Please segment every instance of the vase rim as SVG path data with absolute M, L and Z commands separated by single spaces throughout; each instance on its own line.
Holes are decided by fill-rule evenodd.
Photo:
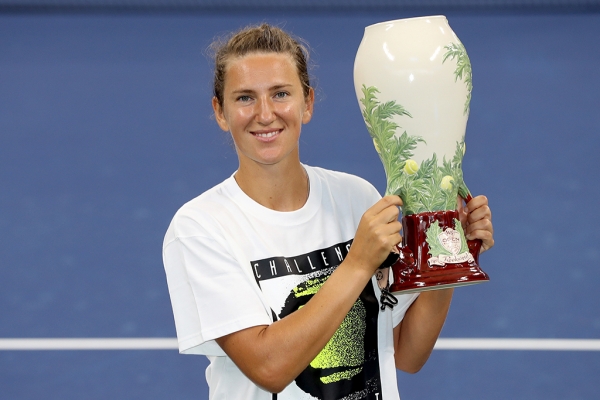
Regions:
M 416 17 L 404 18 L 393 20 L 384 21 L 366 26 L 365 29 L 373 28 L 382 25 L 396 23 L 401 23 L 414 21 L 424 19 L 442 19 L 447 20 L 446 16 L 444 15 L 432 15 L 428 16 L 422 16 Z

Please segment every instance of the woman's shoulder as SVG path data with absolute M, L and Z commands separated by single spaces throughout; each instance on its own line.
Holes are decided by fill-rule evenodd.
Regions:
M 178 211 L 178 213 L 184 213 L 190 211 L 204 211 L 209 210 L 214 207 L 218 207 L 223 204 L 223 201 L 227 199 L 231 186 L 235 181 L 233 177 L 229 177 L 220 183 L 205 191 L 196 197 L 183 204 Z
M 223 214 L 229 208 L 230 198 L 229 194 L 231 185 L 235 181 L 231 177 L 216 185 L 194 198 L 188 201 L 177 210 L 170 224 L 169 229 L 175 236 L 180 236 L 203 235 L 203 233 L 210 233 L 218 223 L 216 217 Z

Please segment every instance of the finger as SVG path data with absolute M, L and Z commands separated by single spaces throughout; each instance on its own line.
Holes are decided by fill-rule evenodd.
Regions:
M 486 196 L 482 195 L 478 195 L 478 196 L 472 198 L 466 205 L 467 209 L 470 211 L 483 206 L 487 206 L 488 204 L 488 200 Z
M 387 250 L 394 245 L 399 243 L 402 239 L 400 232 L 402 228 L 402 224 L 397 220 L 389 223 L 379 224 L 373 228 L 372 235 L 370 240 L 376 240 L 381 244 L 382 248 Z
M 402 242 L 402 237 L 400 231 L 402 227 L 400 222 L 397 221 L 383 226 L 382 225 L 379 238 L 382 238 L 383 243 L 382 245 L 386 252 L 390 252 L 395 246 Z
M 384 209 L 376 216 L 377 220 L 381 223 L 390 223 L 398 220 L 398 218 L 400 214 L 399 208 L 395 206 L 391 206 Z
M 401 207 L 403 204 L 403 202 L 400 196 L 398 195 L 391 195 L 389 196 L 393 198 L 393 200 L 396 206 Z
M 484 232 L 489 232 L 493 237 L 493 226 L 490 220 L 486 219 L 483 219 L 468 225 L 467 229 L 465 233 L 468 239 L 474 239 L 476 238 L 483 239 L 480 234 Z
M 373 215 L 377 215 L 386 208 L 394 206 L 394 207 L 398 207 L 402 205 L 402 201 L 399 196 L 393 195 L 389 195 L 382 198 L 371 207 L 367 212 Z
M 398 221 L 396 220 L 392 222 L 381 226 L 379 232 L 382 236 L 386 237 L 390 236 L 394 236 L 399 233 L 402 229 L 402 224 Z M 396 242 L 392 244 L 396 244 L 399 242 Z
M 469 212 L 467 220 L 468 220 L 469 224 L 475 223 L 475 222 L 486 219 L 491 221 L 492 219 L 491 209 L 486 205 L 487 206 L 482 206 L 473 210 Z
M 489 231 L 485 230 L 477 230 L 472 233 L 473 239 L 469 240 L 478 239 L 482 241 L 482 248 L 481 252 L 487 250 L 488 250 L 493 247 L 495 242 L 493 237 L 493 233 Z
M 365 213 L 364 218 L 372 228 L 376 228 L 378 225 L 387 224 L 392 222 L 397 221 L 400 214 L 399 207 L 392 205 L 382 209 L 378 213 L 374 213 L 377 208 L 373 209 L 370 209 Z

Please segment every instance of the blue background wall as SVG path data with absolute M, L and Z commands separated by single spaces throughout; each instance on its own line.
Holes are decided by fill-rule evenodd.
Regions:
M 177 207 L 232 174 L 238 162 L 228 138 L 210 117 L 210 62 L 203 53 L 213 37 L 251 23 L 266 21 L 280 25 L 307 39 L 313 48 L 318 99 L 314 120 L 303 129 L 301 159 L 306 163 L 358 174 L 384 190 L 384 173 L 360 115 L 352 81 L 352 64 L 366 24 L 424 14 L 418 11 L 369 11 L 358 13 L 303 12 L 135 14 L 0 14 L 0 338 L 77 337 L 175 337 L 175 332 L 161 259 L 162 237 Z M 467 136 L 468 150 L 464 162 L 465 178 L 473 192 L 488 195 L 494 214 L 497 247 L 482 257 L 482 267 L 491 275 L 491 283 L 458 289 L 442 337 L 540 338 L 600 338 L 599 216 L 600 80 L 597 70 L 600 63 L 600 13 L 493 13 L 446 11 L 451 26 L 466 46 L 472 63 L 474 87 Z M 0 351 L 0 399 L 206 399 L 208 393 L 204 379 L 205 358 L 164 351 Z M 438 350 L 418 375 L 398 374 L 402 399 L 594 399 L 599 397 L 600 352 L 452 351 Z

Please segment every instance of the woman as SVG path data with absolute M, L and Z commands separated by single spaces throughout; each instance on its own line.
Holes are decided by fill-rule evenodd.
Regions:
M 184 205 L 176 214 L 166 234 L 163 254 L 181 353 L 207 355 L 211 362 L 206 372 L 211 398 L 244 399 L 339 399 L 344 398 L 399 399 L 394 368 L 416 373 L 428 359 L 447 315 L 452 295 L 451 289 L 399 296 L 396 307 L 381 311 L 378 302 L 382 290 L 373 275 L 400 239 L 399 207 L 402 203 L 397 195 L 381 198 L 373 186 L 358 177 L 303 165 L 299 158 L 299 138 L 302 125 L 311 121 L 315 94 L 309 83 L 306 49 L 282 30 L 265 24 L 235 33 L 216 53 L 213 107 L 218 126 L 232 135 L 240 164 L 233 176 Z M 494 245 L 491 215 L 485 196 L 473 198 L 463 216 L 468 237 L 482 239 L 484 250 Z

